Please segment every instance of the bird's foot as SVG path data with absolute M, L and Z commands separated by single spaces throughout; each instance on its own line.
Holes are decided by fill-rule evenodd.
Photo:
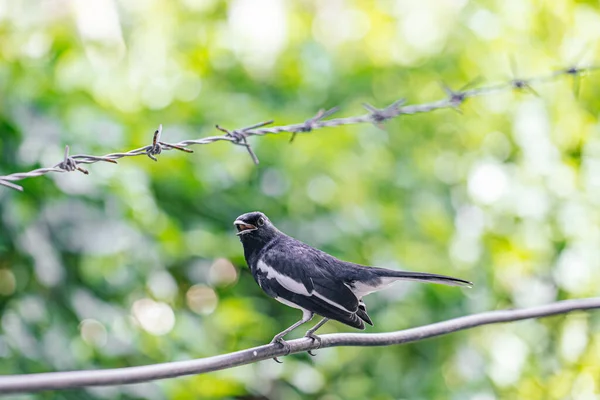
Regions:
M 319 345 L 318 345 L 317 349 L 321 346 L 322 340 L 320 337 L 312 332 L 311 333 L 310 331 L 305 334 L 305 337 L 312 339 L 313 343 L 315 341 L 317 341 Z M 308 353 L 311 356 L 317 356 L 315 355 L 317 354 L 313 353 L 313 350 L 309 350 Z
M 276 336 L 275 336 L 271 342 L 270 343 L 270 344 L 274 344 L 276 343 L 280 345 L 284 348 L 286 349 L 286 351 L 285 355 L 289 354 L 291 350 L 290 346 L 282 337 Z M 273 360 L 278 363 L 282 363 L 283 362 L 277 358 L 279 357 L 274 357 Z

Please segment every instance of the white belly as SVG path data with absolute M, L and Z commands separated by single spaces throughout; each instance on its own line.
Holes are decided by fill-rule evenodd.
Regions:
M 279 301 L 281 303 L 290 307 L 298 309 L 302 311 L 303 313 L 303 319 L 311 319 L 314 314 L 310 311 L 297 305 L 294 303 L 280 297 L 275 297 L 275 300 Z
M 305 309 L 287 300 L 280 297 L 275 297 L 275 301 L 276 300 L 283 304 L 293 308 L 299 309 L 304 311 Z

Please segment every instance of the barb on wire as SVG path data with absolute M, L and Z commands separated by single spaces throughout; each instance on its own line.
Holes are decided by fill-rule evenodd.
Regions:
M 162 151 L 162 147 L 160 142 L 160 138 L 162 133 L 162 124 L 160 124 L 158 129 L 155 132 L 153 137 L 153 141 L 152 145 L 147 148 L 146 153 L 148 157 L 157 162 L 158 160 L 155 156 L 161 153 Z
M 369 117 L 374 125 L 382 129 L 383 125 L 386 120 L 391 119 L 401 114 L 402 112 L 400 107 L 406 103 L 406 99 L 399 99 L 383 109 L 379 109 L 373 106 L 368 103 L 362 103 L 363 107 L 369 111 Z
M 578 67 L 573 66 L 573 67 L 568 68 L 563 72 L 566 74 L 572 76 L 573 91 L 576 98 L 579 96 L 581 79 L 582 75 L 582 69 L 576 68 Z
M 59 163 L 55 166 L 64 170 L 70 172 L 77 170 L 87 175 L 89 174 L 89 171 L 81 167 L 79 167 L 77 163 L 73 158 L 69 157 L 69 145 L 65 146 L 64 159 L 63 161 Z
M 247 139 L 252 136 L 262 136 L 270 134 L 291 133 L 291 142 L 299 133 L 308 133 L 321 128 L 355 124 L 370 123 L 382 129 L 384 122 L 402 115 L 410 115 L 429 112 L 440 109 L 454 109 L 460 112 L 459 106 L 470 98 L 489 95 L 507 90 L 518 89 L 537 95 L 532 85 L 553 81 L 562 76 L 568 76 L 574 79 L 574 92 L 579 92 L 580 78 L 598 70 L 600 67 L 580 67 L 576 65 L 556 71 L 547 75 L 524 79 L 516 76 L 516 64 L 511 60 L 513 79 L 503 83 L 472 88 L 473 82 L 456 91 L 443 84 L 446 97 L 440 100 L 419 104 L 406 104 L 406 99 L 401 99 L 384 108 L 380 109 L 366 103 L 362 105 L 369 111 L 364 115 L 327 119 L 338 110 L 337 106 L 326 111 L 321 110 L 313 117 L 301 123 L 278 126 L 269 126 L 273 121 L 263 122 L 240 129 L 228 130 L 216 125 L 217 129 L 224 133 L 223 135 L 183 141 L 173 144 L 161 141 L 162 125 L 154 132 L 152 144 L 123 153 L 113 153 L 102 156 L 82 155 L 68 156 L 68 149 L 64 160 L 51 168 L 41 168 L 26 172 L 0 176 L 0 185 L 21 191 L 24 189 L 13 182 L 27 178 L 40 176 L 53 172 L 70 172 L 76 170 L 86 173 L 80 164 L 92 164 L 100 161 L 115 163 L 118 158 L 146 155 L 153 160 L 158 161 L 156 156 L 167 150 L 177 150 L 189 153 L 193 152 L 188 146 L 209 144 L 219 141 L 226 141 L 246 148 L 254 163 L 258 165 L 259 161 Z
M 528 92 L 534 95 L 539 97 L 539 94 L 532 87 L 528 82 L 527 80 L 523 79 L 516 78 L 511 81 L 511 82 L 514 88 L 519 90 L 523 90 Z
M 278 344 L 271 344 L 220 355 L 200 359 L 169 362 L 151 365 L 113 369 L 40 373 L 10 376 L 0 376 L 0 394 L 19 393 L 29 393 L 44 390 L 61 390 L 81 387 L 122 385 L 203 373 L 227 369 L 290 354 L 338 346 L 363 346 L 367 347 L 396 345 L 414 342 L 480 326 L 564 314 L 575 311 L 600 309 L 600 298 L 586 298 L 584 299 L 566 300 L 530 308 L 492 311 L 469 315 L 405 330 L 385 333 L 347 333 L 319 335 L 318 341 L 308 337 L 287 341 L 288 347 L 284 348 Z
M 290 143 L 294 142 L 295 136 L 299 133 L 306 133 L 311 132 L 314 128 L 316 123 L 330 116 L 339 110 L 339 107 L 334 107 L 326 111 L 324 109 L 320 109 L 318 113 L 313 117 L 305 121 L 302 127 L 296 132 L 292 132 L 292 135 L 290 139 Z
M 512 78 L 511 83 L 514 89 L 521 90 L 528 92 L 538 97 L 539 95 L 532 87 L 528 81 L 529 80 L 523 79 L 518 77 L 518 69 L 517 64 L 515 58 L 511 56 L 509 59 L 510 63 L 510 67 L 513 79 Z
M 572 88 L 575 98 L 578 98 L 580 90 L 581 77 L 586 73 L 594 69 L 595 68 L 579 68 L 578 65 L 589 51 L 589 47 L 585 46 L 581 48 L 581 49 L 573 59 L 574 61 L 571 66 L 558 73 L 562 72 L 567 75 L 572 77 Z
M 477 78 L 470 82 L 465 85 L 460 89 L 456 91 L 452 89 L 446 84 L 444 82 L 440 82 L 440 85 L 445 93 L 446 93 L 450 108 L 461 114 L 463 113 L 460 107 L 464 102 L 467 98 L 465 91 L 468 87 L 472 86 L 479 78 Z
M 464 85 L 458 90 L 456 91 L 452 89 L 446 84 L 444 82 L 440 82 L 441 87 L 447 95 L 447 99 L 449 103 L 449 108 L 454 110 L 460 114 L 462 114 L 460 107 L 466 100 L 467 98 L 466 90 L 471 87 L 472 87 L 481 81 L 481 77 L 477 77 Z
M 258 158 L 251 147 L 248 143 L 246 139 L 250 134 L 253 129 L 263 127 L 267 125 L 272 124 L 275 120 L 270 120 L 250 126 L 237 130 L 230 131 L 221 127 L 217 124 L 215 128 L 225 133 L 225 136 L 229 137 L 233 139 L 232 141 L 234 144 L 242 146 L 246 148 L 254 163 L 257 165 L 259 164 Z
M 162 133 L 162 124 L 160 124 L 158 129 L 154 133 L 152 145 L 146 147 L 146 155 L 154 161 L 159 161 L 155 156 L 161 154 L 163 147 L 170 149 L 174 149 L 185 152 L 189 153 L 193 153 L 193 150 L 184 147 L 180 145 L 172 144 L 160 141 Z

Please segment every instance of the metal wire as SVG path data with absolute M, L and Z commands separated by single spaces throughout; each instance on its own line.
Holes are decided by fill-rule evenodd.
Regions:
M 0 376 L 0 394 L 19 393 L 29 393 L 45 390 L 63 390 L 83 387 L 123 385 L 195 374 L 201 374 L 235 367 L 290 354 L 341 346 L 388 346 L 415 342 L 485 325 L 553 316 L 578 311 L 588 311 L 600 309 L 600 298 L 584 298 L 582 299 L 565 300 L 543 305 L 522 309 L 500 310 L 478 313 L 405 330 L 383 333 L 344 333 L 319 335 L 319 341 L 306 337 L 287 341 L 287 348 L 276 343 L 200 359 L 167 362 L 158 364 L 110 369 L 69 371 L 40 373 L 6 376 Z
M 157 162 L 156 156 L 167 150 L 177 150 L 189 153 L 193 152 L 188 146 L 209 144 L 219 141 L 227 141 L 246 148 L 254 163 L 259 164 L 258 158 L 246 138 L 253 136 L 262 136 L 271 134 L 292 133 L 290 142 L 300 133 L 308 133 L 321 128 L 355 124 L 370 123 L 380 127 L 388 120 L 401 116 L 429 112 L 440 109 L 457 109 L 469 98 L 493 94 L 512 89 L 526 91 L 530 93 L 537 94 L 531 85 L 553 81 L 562 76 L 571 76 L 577 88 L 580 78 L 598 70 L 600 67 L 589 67 L 581 68 L 573 66 L 547 75 L 528 79 L 516 78 L 504 83 L 454 91 L 443 84 L 443 88 L 448 96 L 443 99 L 421 104 L 407 104 L 405 99 L 397 100 L 390 105 L 380 109 L 368 104 L 363 104 L 368 113 L 363 115 L 331 119 L 324 119 L 338 111 L 337 106 L 327 111 L 321 110 L 313 117 L 302 123 L 269 127 L 273 120 L 230 131 L 216 124 L 216 128 L 224 133 L 223 135 L 183 141 L 174 144 L 161 141 L 162 125 L 154 132 L 152 144 L 122 153 L 112 153 L 101 156 L 85 155 L 85 154 L 69 156 L 69 147 L 66 146 L 64 159 L 53 167 L 41 168 L 26 172 L 15 173 L 0 177 L 0 184 L 16 190 L 23 191 L 22 187 L 12 182 L 28 178 L 41 176 L 53 172 L 59 173 L 77 171 L 88 174 L 87 170 L 80 165 L 100 162 L 116 163 L 119 158 L 145 155 Z

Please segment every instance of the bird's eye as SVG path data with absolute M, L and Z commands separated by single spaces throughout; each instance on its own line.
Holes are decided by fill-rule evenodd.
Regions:
M 264 218 L 262 217 L 260 218 L 259 218 L 257 222 L 258 226 L 263 226 L 265 221 L 264 222 Z

